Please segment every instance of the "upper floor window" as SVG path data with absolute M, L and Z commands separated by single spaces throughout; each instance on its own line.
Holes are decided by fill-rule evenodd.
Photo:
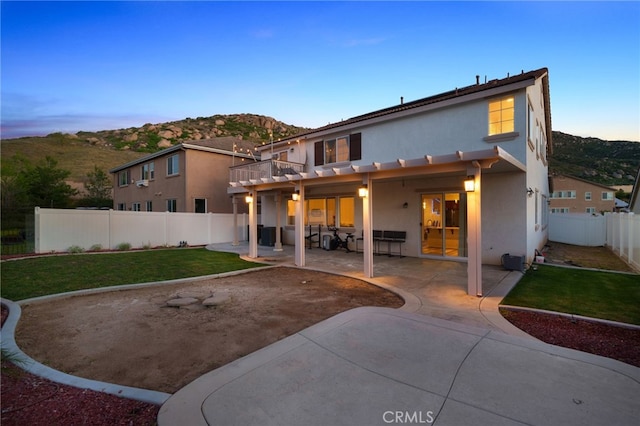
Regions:
M 602 192 L 602 200 L 613 200 L 614 198 L 614 193 L 612 192 Z
M 568 190 L 566 191 L 554 191 L 552 195 L 552 198 L 564 198 L 575 199 L 576 197 L 576 191 L 574 190 Z
M 566 207 L 561 207 L 557 208 L 551 208 L 551 213 L 570 213 L 570 208 Z
M 118 183 L 120 187 L 125 186 L 127 186 L 129 183 L 129 170 L 124 170 L 126 171 L 121 171 L 118 176 Z
M 585 192 L 585 200 L 588 201 L 592 200 L 592 193 L 590 191 L 586 191 L 588 192 Z
M 346 136 L 343 136 L 332 139 L 316 142 L 314 146 L 314 152 L 315 158 L 314 165 L 319 165 L 358 160 L 361 159 L 361 133 L 357 133 Z
M 145 180 L 153 180 L 155 176 L 154 168 L 154 164 L 155 163 L 152 162 L 145 164 L 142 165 L 141 175 L 141 179 Z
M 515 101 L 513 95 L 501 98 L 495 99 L 489 101 L 489 135 L 495 135 L 505 133 L 514 132 L 515 127 L 514 124 L 514 109 Z
M 179 156 L 180 155 L 176 154 L 171 156 L 167 159 L 167 176 L 170 176 L 179 174 Z

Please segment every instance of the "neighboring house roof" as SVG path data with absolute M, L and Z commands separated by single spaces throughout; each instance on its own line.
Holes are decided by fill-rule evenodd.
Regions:
M 420 99 L 415 101 L 404 103 L 358 116 L 295 135 L 280 141 L 273 145 L 280 145 L 285 144 L 290 141 L 319 133 L 332 129 L 337 128 L 364 121 L 400 113 L 429 105 L 458 98 L 480 92 L 498 88 L 540 78 L 544 79 L 543 84 L 546 122 L 545 124 L 549 153 L 552 153 L 552 134 L 550 112 L 548 74 L 548 68 L 543 68 L 507 77 L 503 79 L 495 79 L 482 84 L 479 81 L 479 75 L 475 85 L 459 88 L 436 95 Z
M 602 188 L 602 189 L 606 189 L 610 191 L 616 192 L 616 189 L 605 185 L 584 179 L 569 175 L 563 174 L 556 174 L 558 175 L 553 175 L 553 179 L 554 179 L 562 177 L 578 181 Z
M 186 141 L 149 155 L 137 159 L 109 170 L 110 173 L 115 173 L 133 166 L 144 163 L 156 158 L 164 156 L 175 151 L 187 149 L 192 149 L 227 155 L 233 155 L 244 158 L 255 158 L 253 152 L 256 146 L 254 142 L 243 140 L 236 137 L 220 137 L 220 138 Z

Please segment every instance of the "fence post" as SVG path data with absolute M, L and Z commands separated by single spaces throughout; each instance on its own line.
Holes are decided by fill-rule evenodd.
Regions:
M 34 209 L 34 249 L 35 253 L 40 253 L 40 209 L 37 205 Z
M 628 231 L 628 249 L 627 247 L 628 258 L 627 260 L 629 264 L 632 264 L 634 259 L 633 255 L 634 241 L 637 237 L 634 231 L 634 214 L 635 213 L 631 212 L 626 214 L 627 215 Z

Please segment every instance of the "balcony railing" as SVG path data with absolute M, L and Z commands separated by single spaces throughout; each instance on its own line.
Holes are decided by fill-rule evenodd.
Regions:
M 271 178 L 278 176 L 295 175 L 304 171 L 304 164 L 277 160 L 268 159 L 263 161 L 248 163 L 236 166 L 230 167 L 230 182 L 247 182 Z

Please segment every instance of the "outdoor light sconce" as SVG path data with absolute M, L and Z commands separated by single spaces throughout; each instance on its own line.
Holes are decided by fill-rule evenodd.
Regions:
M 364 198 L 368 196 L 368 190 L 367 185 L 362 185 L 362 186 L 358 188 L 358 195 L 360 198 Z
M 534 190 L 530 187 L 528 188 L 527 189 L 527 195 L 530 197 L 532 197 L 534 193 Z
M 253 196 L 249 195 L 248 194 L 245 198 L 246 203 L 249 204 L 253 202 Z
M 475 190 L 475 177 L 471 175 L 470 174 L 464 182 L 464 187 L 466 192 L 474 192 Z
M 408 202 L 404 202 L 405 203 L 401 206 L 405 209 L 408 208 Z
M 300 192 L 301 191 L 297 190 L 292 194 L 292 200 L 294 201 L 298 201 L 300 198 Z

